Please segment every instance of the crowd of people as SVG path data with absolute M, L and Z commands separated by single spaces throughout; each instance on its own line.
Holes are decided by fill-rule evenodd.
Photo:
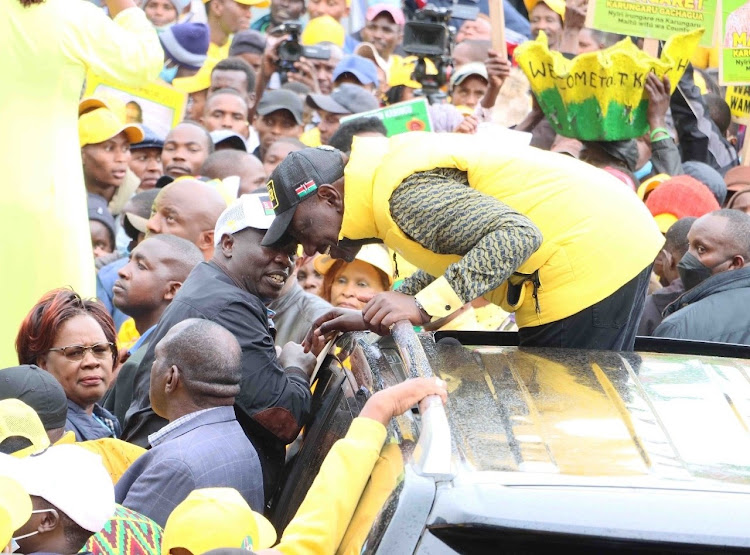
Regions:
M 744 131 L 733 121 L 708 48 L 698 50 L 676 88 L 651 73 L 644 83 L 648 132 L 632 140 L 594 141 L 558 135 L 511 56 L 515 47 L 544 33 L 549 48 L 569 57 L 603 50 L 629 38 L 584 27 L 586 3 L 558 0 L 504 0 L 508 57 L 493 48 L 487 2 L 479 1 L 476 19 L 451 19 L 456 30 L 444 84 L 441 65 L 406 53 L 403 30 L 422 2 L 384 0 L 1 0 L 0 42 L 5 48 L 0 113 L 9 130 L 1 158 L 10 180 L 0 214 L 13 227 L 2 241 L 0 283 L 6 294 L 0 332 L 0 550 L 23 553 L 154 553 L 197 555 L 228 547 L 266 553 L 335 553 L 379 454 L 390 420 L 429 395 L 447 396 L 443 380 L 418 378 L 372 394 L 347 434 L 332 447 L 296 516 L 279 537 L 264 514 L 289 469 L 290 452 L 312 418 L 316 358 L 338 332 L 365 330 L 384 336 L 403 319 L 423 329 L 517 330 L 521 346 L 630 351 L 639 335 L 750 345 L 750 265 L 750 169 L 737 153 Z M 373 110 L 428 96 L 429 131 L 394 134 Z M 163 114 L 118 93 L 154 85 L 184 96 L 184 116 L 164 127 Z M 84 83 L 95 76 L 116 87 L 84 97 Z

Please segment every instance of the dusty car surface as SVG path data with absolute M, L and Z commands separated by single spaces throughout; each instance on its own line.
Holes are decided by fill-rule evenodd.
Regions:
M 487 340 L 464 332 L 459 339 L 424 333 L 417 339 L 434 373 L 448 382 L 449 400 L 444 410 L 438 405 L 393 420 L 386 444 L 339 549 L 343 553 L 538 553 L 565 550 L 581 553 L 640 552 L 729 552 L 750 550 L 750 391 L 750 361 L 739 358 L 651 352 L 624 353 L 480 345 Z M 286 483 L 275 504 L 275 524 L 283 529 L 293 515 L 331 444 L 342 435 L 370 392 L 404 379 L 413 373 L 411 355 L 389 338 L 360 334 L 344 338 L 336 358 L 330 357 L 315 391 L 316 415 Z

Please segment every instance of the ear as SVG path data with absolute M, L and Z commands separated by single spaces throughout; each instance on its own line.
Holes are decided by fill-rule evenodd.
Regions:
M 676 271 L 677 263 L 678 263 L 677 259 L 673 256 L 671 252 L 670 252 L 663 248 L 663 262 L 664 268 L 669 270 Z
M 174 393 L 179 386 L 180 378 L 180 372 L 178 366 L 172 365 L 167 369 L 166 374 L 165 389 L 165 393 L 170 394 Z
M 167 288 L 162 300 L 172 301 L 173 300 L 177 292 L 180 288 L 182 286 L 182 282 L 176 281 L 169 281 L 167 284 Z
M 317 197 L 322 201 L 333 207 L 338 211 L 343 212 L 343 197 L 334 185 L 324 184 L 318 188 Z
M 202 231 L 199 237 L 198 246 L 201 251 L 204 251 L 213 247 L 214 245 L 214 230 Z
M 219 246 L 223 255 L 227 258 L 231 258 L 233 253 L 234 237 L 229 234 L 224 234 L 221 239 Z M 212 239 L 213 242 L 213 236 Z
M 744 267 L 746 263 L 743 256 L 739 255 L 735 255 L 737 256 L 734 256 L 731 262 L 729 269 L 734 270 L 740 269 Z
M 47 370 L 47 357 L 46 352 L 45 354 L 39 355 L 35 363 L 38 367 L 44 370 Z
M 59 526 L 61 526 L 60 518 L 58 513 L 55 509 L 55 511 L 47 511 L 41 514 L 41 518 L 37 529 L 40 534 L 48 533 L 53 531 Z

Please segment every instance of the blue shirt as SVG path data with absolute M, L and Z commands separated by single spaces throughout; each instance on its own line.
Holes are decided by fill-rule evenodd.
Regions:
M 126 256 L 102 267 L 97 274 L 97 298 L 102 302 L 114 319 L 116 331 L 119 330 L 122 325 L 129 317 L 113 306 L 113 294 L 112 289 L 115 282 L 118 278 L 118 271 L 128 263 L 129 258 Z
M 139 347 L 141 347 L 146 340 L 148 339 L 149 335 L 153 332 L 157 325 L 155 324 L 143 333 L 138 339 L 128 350 L 128 354 L 131 355 L 137 351 Z

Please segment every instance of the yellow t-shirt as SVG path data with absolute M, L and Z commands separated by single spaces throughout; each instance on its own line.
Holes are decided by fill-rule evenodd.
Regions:
M 117 338 L 118 348 L 123 349 L 121 348 L 129 349 L 141 337 L 135 326 L 134 320 L 132 318 L 128 318 L 121 326 Z
M 214 66 L 215 63 L 228 57 L 229 55 L 229 50 L 233 39 L 233 35 L 230 35 L 227 40 L 227 41 L 223 46 L 219 46 L 212 42 L 209 45 L 207 53 L 207 58 L 214 61 Z
M 304 144 L 309 147 L 317 147 L 322 145 L 320 135 L 320 131 L 316 126 L 304 132 L 300 137 L 300 141 Z

